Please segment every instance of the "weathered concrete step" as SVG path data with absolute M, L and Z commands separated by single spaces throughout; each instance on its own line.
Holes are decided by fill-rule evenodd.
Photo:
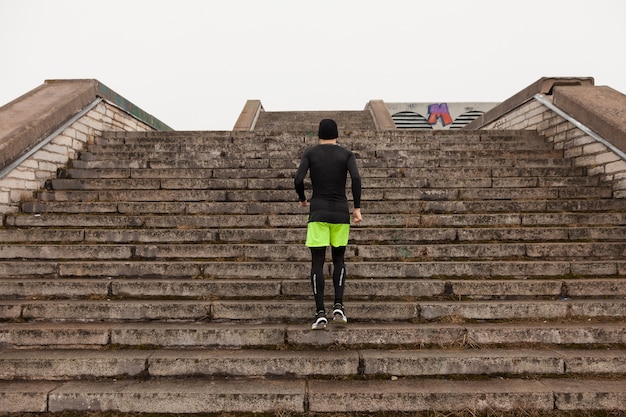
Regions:
M 123 380 L 119 381 L 34 382 L 0 382 L 0 408 L 9 412 L 96 412 L 101 411 L 135 413 L 263 413 L 291 413 L 420 412 L 460 412 L 468 410 L 475 412 L 491 412 L 521 410 L 529 412 L 620 410 L 626 401 L 625 382 L 620 379 L 540 379 L 536 380 L 501 378 L 462 381 L 434 379 L 413 379 L 356 381 L 285 379 L 160 379 L 148 381 Z
M 168 216 L 152 215 L 119 215 L 111 213 L 95 214 L 57 214 L 53 213 L 19 214 L 6 214 L 5 224 L 10 227 L 103 227 L 108 228 L 131 227 L 156 228 L 206 228 L 210 229 L 239 227 L 244 228 L 306 228 L 307 211 L 303 210 L 290 214 L 264 214 L 256 215 L 234 214 L 205 214 Z M 428 228 L 443 227 L 512 227 L 527 226 L 531 227 L 542 226 L 551 227 L 575 225 L 596 226 L 621 226 L 626 224 L 626 212 L 612 212 L 596 213 L 592 212 L 532 213 L 485 213 L 433 214 L 429 213 L 369 214 L 365 211 L 363 223 L 352 228 L 365 227 L 405 227 L 409 228 L 422 227 Z
M 180 278 L 201 277 L 215 279 L 301 279 L 310 275 L 310 261 L 295 262 L 225 261 L 138 261 L 134 260 L 104 261 L 74 260 L 60 261 L 56 260 L 44 261 L 29 260 L 24 262 L 9 260 L 0 262 L 0 276 L 32 278 L 40 276 L 50 278 L 69 278 L 73 277 L 92 278 L 104 277 L 169 278 Z M 569 260 L 555 261 L 466 261 L 417 262 L 349 262 L 347 266 L 349 276 L 353 278 L 449 278 L 479 277 L 483 279 L 505 278 L 549 278 L 562 279 L 568 277 L 606 277 L 621 278 L 626 277 L 626 260 L 618 260 L 590 261 Z
M 222 280 L 202 279 L 135 279 L 131 278 L 61 279 L 57 280 L 41 279 L 17 279 L 5 278 L 0 280 L 0 299 L 105 299 L 109 298 L 124 299 L 164 298 L 169 299 L 239 299 L 253 298 L 282 299 L 287 298 L 308 299 L 312 296 L 309 279 L 264 279 L 227 279 Z M 455 280 L 403 279 L 349 278 L 350 291 L 345 300 L 400 300 L 437 298 L 441 297 L 467 299 L 491 299 L 548 298 L 552 299 L 567 298 L 613 298 L 626 297 L 626 278 L 548 279 L 518 280 L 483 280 L 471 279 Z M 329 292 L 333 291 L 329 280 Z
M 238 214 L 294 214 L 294 202 L 187 202 L 181 201 L 159 202 L 143 202 L 95 201 L 91 202 L 71 201 L 30 201 L 21 203 L 21 212 L 34 214 L 51 213 L 100 214 L 104 213 L 123 214 Z M 518 213 L 537 212 L 543 213 L 562 212 L 590 212 L 625 211 L 624 202 L 617 199 L 561 199 L 559 200 L 466 200 L 420 201 L 418 205 L 413 201 L 364 201 L 362 205 L 368 216 L 372 214 L 386 214 L 417 213 L 421 214 L 466 213 L 493 213 L 514 212 Z
M 315 308 L 310 301 L 288 300 L 241 300 L 231 301 L 217 300 L 213 301 L 191 300 L 71 300 L 37 301 L 29 300 L 0 300 L 0 320 L 53 321 L 147 321 L 154 320 L 177 321 L 203 321 L 296 322 L 304 321 L 307 314 Z M 359 322 L 434 321 L 448 320 L 452 319 L 465 321 L 482 320 L 561 320 L 575 318 L 593 318 L 620 319 L 626 316 L 626 299 L 571 299 L 559 301 L 534 300 L 422 301 L 387 301 L 383 302 L 353 301 L 347 305 L 347 315 L 351 321 Z
M 45 188 L 50 191 L 93 190 L 228 190 L 293 190 L 293 178 L 256 179 L 252 178 L 228 179 L 202 178 L 186 179 L 130 179 L 54 179 L 46 181 Z M 508 188 L 597 187 L 601 184 L 598 176 L 570 177 L 508 177 L 498 178 L 484 177 L 480 178 L 472 177 L 459 177 L 449 176 L 422 178 L 368 178 L 364 185 L 364 190 L 387 188 L 404 189 L 408 195 L 413 189 L 428 188 L 456 189 L 495 188 Z
M 264 202 L 280 201 L 285 202 L 294 200 L 295 191 L 291 190 L 230 190 L 226 189 L 208 190 L 158 190 L 132 190 L 128 189 L 116 190 L 108 190 L 62 191 L 42 191 L 36 193 L 36 197 L 43 201 L 84 201 L 91 202 L 96 201 L 139 202 L 169 202 L 173 201 L 188 202 L 243 202 L 247 201 Z
M 140 382 L 131 380 L 113 381 L 41 382 L 0 382 L 0 408 L 10 412 L 65 412 L 69 411 L 90 412 L 104 411 L 170 413 L 198 413 L 202 410 L 209 413 L 230 412 L 271 412 L 276 410 L 297 411 L 304 411 L 305 380 L 233 380 L 229 379 L 201 380 L 185 378 L 181 380 L 164 380 Z
M 135 377 L 150 378 L 182 376 L 296 376 L 300 377 L 319 376 L 359 376 L 359 351 L 335 351 L 331 352 L 302 350 L 298 351 L 256 350 L 214 350 L 188 350 L 138 350 L 132 349 L 112 350 L 73 349 L 47 350 L 44 358 L 39 350 L 29 350 L 18 349 L 0 351 L 0 380 L 56 380 Z
M 87 162 L 112 160 L 117 161 L 171 161 L 184 160 L 207 161 L 217 159 L 243 160 L 258 159 L 285 159 L 290 161 L 299 160 L 304 147 L 298 149 L 286 148 L 280 144 L 265 146 L 258 145 L 250 147 L 226 144 L 219 147 L 195 147 L 187 149 L 146 149 L 120 148 L 116 151 L 102 152 L 94 152 L 86 151 L 79 154 L 78 160 Z M 378 158 L 389 160 L 396 159 L 410 159 L 416 161 L 438 159 L 453 159 L 458 160 L 479 158 L 483 159 L 492 158 L 563 158 L 564 150 L 544 148 L 530 146 L 522 147 L 503 147 L 486 149 L 477 144 L 467 145 L 461 149 L 452 149 L 446 146 L 433 146 L 428 143 L 424 147 L 417 143 L 412 146 L 406 145 L 399 149 L 378 144 L 370 148 L 353 149 L 358 159 L 365 159 Z
M 475 200 L 506 199 L 510 200 L 517 199 L 580 199 L 584 198 L 597 199 L 607 199 L 612 198 L 612 191 L 610 187 L 604 185 L 596 187 L 586 187 L 582 186 L 530 188 L 485 188 L 459 189 L 457 198 L 463 200 Z M 393 190 L 394 195 L 384 194 L 385 198 L 396 199 L 401 198 L 397 191 Z
M 148 346 L 171 348 L 177 347 L 194 348 L 253 348 L 270 347 L 280 350 L 311 347 L 316 349 L 332 347 L 359 348 L 421 348 L 430 347 L 449 348 L 526 347 L 559 346 L 564 347 L 575 346 L 588 349 L 592 345 L 620 347 L 626 344 L 626 324 L 623 320 L 606 322 L 591 320 L 556 322 L 549 321 L 494 323 L 449 323 L 350 323 L 346 326 L 329 325 L 325 331 L 312 331 L 310 326 L 314 318 L 310 315 L 297 324 L 260 323 L 154 322 L 40 322 L 18 323 L 0 322 L 0 345 L 6 348 L 48 347 L 61 348 L 113 348 L 121 346 L 144 348 Z
M 302 244 L 274 243 L 245 244 L 228 242 L 220 243 L 205 242 L 190 244 L 85 244 L 80 245 L 54 244 L 0 244 L 0 260 L 69 260 L 164 260 L 168 259 L 185 260 L 222 260 L 303 262 L 310 258 L 310 250 Z M 360 260 L 366 262 L 389 261 L 453 261 L 470 259 L 491 260 L 563 260 L 574 259 L 581 260 L 624 259 L 626 255 L 626 241 L 612 242 L 578 242 L 514 243 L 467 243 L 409 244 L 351 245 L 347 248 L 345 257 L 347 262 Z
M 515 159 L 519 158 L 528 159 L 542 159 L 546 160 L 562 158 L 564 154 L 563 150 L 555 149 L 482 149 L 478 146 L 459 150 L 450 149 L 445 146 L 439 149 L 427 150 L 419 149 L 387 149 L 355 150 L 358 159 L 380 158 L 386 160 L 398 160 L 396 159 L 416 161 L 418 165 L 420 160 L 464 160 L 481 159 L 485 160 L 490 159 Z
M 90 145 L 87 150 L 81 153 L 81 158 L 86 160 L 93 155 L 111 154 L 136 155 L 160 153 L 199 154 L 221 157 L 227 155 L 244 155 L 251 152 L 279 152 L 283 154 L 298 155 L 304 148 L 316 144 L 298 138 L 294 140 L 282 139 L 263 141 L 234 142 L 227 140 L 213 140 L 208 143 L 181 141 L 176 140 L 168 142 L 156 141 L 146 141 L 139 143 L 101 143 Z M 418 140 L 383 141 L 379 139 L 339 139 L 340 145 L 356 151 L 375 152 L 397 151 L 418 152 L 439 150 L 444 152 L 453 151 L 537 150 L 539 149 L 553 151 L 554 145 L 543 139 L 533 140 L 515 139 L 501 140 L 494 137 L 484 141 L 477 138 L 465 138 L 460 136 L 457 138 L 451 137 L 444 140 Z
M 240 131 L 150 131 L 144 132 L 104 131 L 101 137 L 96 138 L 96 142 L 103 143 L 149 143 L 154 144 L 158 143 L 215 144 L 221 144 L 225 141 L 232 143 L 267 142 L 292 143 L 318 143 L 318 137 L 309 129 L 292 130 L 286 131 L 277 129 L 272 132 Z M 383 139 L 387 142 L 397 142 L 431 141 L 436 140 L 444 142 L 449 141 L 461 141 L 474 142 L 534 140 L 542 141 L 546 139 L 531 130 L 492 130 L 470 131 L 436 130 L 426 131 L 404 130 L 393 130 L 383 131 L 363 129 L 352 129 L 348 132 L 343 132 L 342 142 L 351 141 L 358 143 Z
M 175 189 L 143 190 L 139 189 L 97 190 L 68 190 L 40 191 L 35 193 L 36 200 L 49 201 L 95 202 L 99 201 L 120 202 L 250 202 L 254 203 L 265 202 L 294 202 L 295 191 L 288 189 L 281 190 L 273 189 L 252 189 L 248 190 L 236 189 Z M 364 188 L 362 194 L 362 201 L 366 203 L 372 201 L 410 201 L 414 202 L 456 200 L 470 200 L 565 199 L 569 200 L 574 199 L 612 198 L 612 189 L 608 186 L 589 187 L 583 186 L 554 187 L 496 188 L 489 187 L 477 188 L 424 188 L 414 187 L 409 191 L 405 188 Z M 350 191 L 347 199 L 352 200 Z
M 231 158 L 220 158 L 200 160 L 194 159 L 175 159 L 171 160 L 165 158 L 150 160 L 142 159 L 123 159 L 119 160 L 111 159 L 84 161 L 72 159 L 70 167 L 84 169 L 213 169 L 296 169 L 299 161 L 296 157 L 292 159 L 284 158 L 280 159 L 274 158 L 251 159 Z M 393 159 L 387 159 L 376 157 L 358 157 L 359 169 L 380 168 L 427 168 L 442 167 L 446 168 L 461 167 L 484 167 L 488 168 L 497 167 L 542 168 L 573 167 L 571 160 L 559 157 L 548 158 L 547 157 L 519 155 L 514 157 L 477 157 L 461 159 L 457 158 L 414 158 L 400 157 Z
M 456 243 L 440 243 L 436 245 L 417 245 L 413 244 L 395 245 L 357 245 L 354 255 L 365 261 L 376 261 L 405 260 L 413 261 L 426 260 L 457 260 L 464 259 L 497 260 L 502 259 L 511 260 L 535 259 L 544 261 L 575 258 L 580 259 L 619 259 L 626 256 L 626 242 L 603 242 L 599 243 L 589 242 L 564 243 L 558 242 L 533 243 L 480 243 L 476 244 Z M 347 259 L 352 258 L 348 248 Z M 289 254 L 290 250 L 285 249 L 285 254 Z
M 67 168 L 58 171 L 58 178 L 89 179 L 125 179 L 129 178 L 142 179 L 156 178 L 160 179 L 227 178 L 293 178 L 295 169 L 227 169 L 158 169 L 154 168 L 136 169 L 89 169 Z M 503 167 L 443 168 L 366 168 L 360 169 L 360 173 L 363 178 L 399 178 L 444 177 L 457 176 L 461 178 L 475 178 L 492 177 L 496 178 L 515 177 L 581 177 L 585 175 L 585 170 L 581 167 L 551 167 L 547 168 L 537 167 L 531 168 Z
M 165 149 L 145 148 L 141 149 L 131 146 L 127 146 L 106 150 L 94 148 L 80 153 L 77 160 L 86 162 L 101 161 L 112 161 L 155 162 L 192 160 L 197 161 L 209 161 L 217 159 L 240 160 L 277 160 L 282 159 L 293 163 L 299 160 L 301 153 L 305 150 L 305 146 L 287 148 L 282 144 L 267 146 L 260 146 L 224 145 L 217 147 L 196 146 Z M 490 146 L 466 144 L 453 146 L 442 146 L 433 143 L 419 144 L 412 145 L 388 146 L 377 144 L 370 148 L 353 149 L 357 159 L 364 160 L 377 158 L 388 160 L 399 159 L 416 161 L 419 166 L 419 161 L 442 159 L 453 159 L 458 160 L 478 158 L 484 159 L 491 158 L 541 158 L 545 159 L 558 158 L 563 158 L 563 150 L 552 149 L 547 146 L 529 146 L 522 143 L 516 146 Z
M 44 243 L 48 244 L 63 243 L 69 244 L 76 243 L 101 244 L 110 243 L 167 243 L 171 244 L 222 243 L 293 243 L 302 244 L 305 234 L 301 228 L 268 229 L 264 228 L 246 229 L 228 228 L 152 229 L 136 228 L 132 229 L 126 228 L 122 229 L 80 228 L 73 229 L 59 228 L 31 227 L 33 228 L 10 228 L 0 229 L 0 241 L 7 243 Z M 561 227 L 474 227 L 470 228 L 448 227 L 435 228 L 419 227 L 384 227 L 372 228 L 352 227 L 349 245 L 362 244 L 417 244 L 441 242 L 455 243 L 484 242 L 545 242 L 588 241 L 623 241 L 626 237 L 626 227 L 618 226 L 607 227 L 597 226 L 565 226 Z
M 162 179 L 225 178 L 292 178 L 295 172 L 293 168 L 261 169 L 231 169 L 227 168 L 221 169 L 168 169 L 144 168 L 138 169 L 124 168 L 120 169 L 110 168 L 97 169 L 97 168 L 82 169 L 76 168 L 66 168 L 58 171 L 57 178 L 90 179 L 126 179 L 130 178 L 143 179 L 157 178 Z M 574 176 L 583 174 L 579 171 L 562 169 L 553 172 L 563 176 Z M 369 175 L 374 175 L 378 171 L 374 171 Z M 366 174 L 367 170 L 361 173 L 362 176 Z M 389 168 L 389 175 L 393 170 Z
M 454 350 L 433 348 L 416 350 L 381 349 L 377 350 L 301 350 L 289 351 L 250 349 L 238 350 L 194 349 L 140 350 L 48 349 L 44 358 L 40 350 L 13 349 L 0 351 L 0 380 L 60 380 L 140 377 L 149 378 L 194 376 L 199 377 L 217 377 L 225 375 L 232 377 L 326 377 L 394 376 L 401 377 L 497 375 L 517 376 L 524 375 L 543 376 L 618 375 L 626 372 L 626 351 L 622 349 L 600 350 L 566 349 L 476 349 Z
M 422 379 L 403 379 L 396 381 L 328 381 L 310 381 L 308 398 L 309 410 L 313 412 L 382 412 L 390 410 L 397 412 L 422 412 L 436 410 L 443 412 L 465 411 L 480 412 L 523 410 L 531 412 L 562 410 L 586 410 L 613 409 L 623 403 L 626 396 L 623 390 L 626 383 L 622 380 L 594 380 L 548 379 L 530 380 L 506 378 L 507 379 L 488 379 L 480 381 L 449 381 Z
M 275 142 L 293 144 L 305 142 L 318 143 L 317 126 L 314 132 L 310 129 L 289 130 L 275 129 L 271 131 L 155 131 L 139 132 L 105 131 L 100 137 L 96 138 L 96 143 L 108 144 L 113 143 L 123 143 L 127 144 L 140 143 L 172 143 L 220 145 L 226 142 L 230 143 Z M 384 131 L 373 129 L 352 129 L 344 132 L 341 128 L 342 132 L 341 141 L 365 142 L 376 139 L 383 139 L 387 142 L 398 142 L 431 141 L 436 140 L 444 142 L 464 140 L 470 142 L 509 141 L 515 142 L 521 140 L 531 141 L 536 140 L 542 141 L 546 140 L 535 131 L 527 130 L 491 130 L 475 131 L 441 130 L 420 131 L 399 129 Z

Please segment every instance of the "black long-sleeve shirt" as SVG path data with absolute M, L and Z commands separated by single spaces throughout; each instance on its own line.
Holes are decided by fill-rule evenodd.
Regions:
M 350 224 L 350 213 L 345 190 L 348 171 L 350 175 L 354 208 L 360 208 L 361 198 L 361 179 L 353 152 L 336 144 L 319 144 L 308 149 L 303 153 L 300 164 L 295 176 L 294 185 L 300 201 L 306 201 L 304 185 L 304 178 L 309 170 L 313 190 L 310 202 L 310 209 L 309 222 L 325 222 L 339 224 Z

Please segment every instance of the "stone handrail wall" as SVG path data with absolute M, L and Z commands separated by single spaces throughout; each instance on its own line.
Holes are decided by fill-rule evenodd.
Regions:
M 591 85 L 588 78 L 576 79 L 552 79 L 543 78 L 465 127 L 467 129 L 535 130 L 555 145 L 555 149 L 563 149 L 565 157 L 571 157 L 575 165 L 585 167 L 589 175 L 601 175 L 605 181 L 613 182 L 614 198 L 626 198 L 626 161 L 623 157 L 626 145 L 626 96 L 607 87 L 599 87 Z M 550 103 L 560 111 L 556 112 L 541 101 Z
M 395 123 L 388 109 L 383 100 L 370 100 L 366 106 L 366 109 L 370 111 L 372 114 L 373 119 L 376 126 L 377 130 L 396 130 L 397 128 Z
M 250 131 L 254 130 L 255 124 L 258 119 L 260 112 L 264 111 L 263 107 L 260 100 L 247 100 L 242 111 L 235 124 L 232 131 Z
M 80 101 L 85 108 L 93 107 L 81 115 L 76 113 L 75 106 L 69 108 L 56 97 L 49 104 L 40 96 L 34 104 L 24 105 L 30 97 L 21 98 L 2 107 L 3 112 L 23 115 L 24 119 L 15 121 L 19 126 L 10 126 L 11 118 L 2 120 L 3 143 L 10 146 L 2 150 L 4 155 L 18 154 L 15 149 L 32 149 L 21 159 L 11 158 L 2 169 L 4 174 L 0 180 L 0 213 L 5 213 L 19 211 L 20 201 L 32 199 L 34 191 L 41 189 L 46 180 L 56 176 L 57 169 L 63 167 L 81 151 L 87 144 L 92 143 L 105 131 L 145 131 L 157 129 L 117 105 L 94 95 L 91 104 L 84 106 L 85 98 Z M 28 113 L 39 105 L 44 111 L 37 114 Z M 34 120 L 38 120 L 34 129 L 23 128 L 35 125 Z M 24 108 L 18 109 L 21 104 Z

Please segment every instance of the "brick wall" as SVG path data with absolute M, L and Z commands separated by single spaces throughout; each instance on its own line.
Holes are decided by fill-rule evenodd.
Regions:
M 527 130 L 536 130 L 548 140 L 553 143 L 556 149 L 563 149 L 565 156 L 573 158 L 574 164 L 578 166 L 586 167 L 589 175 L 601 175 L 605 180 L 613 182 L 614 198 L 626 198 L 626 161 L 615 152 L 572 122 L 561 116 L 535 98 L 533 98 L 523 104 L 482 127 L 484 129 Z
M 34 191 L 41 189 L 45 181 L 56 176 L 57 169 L 66 166 L 69 160 L 76 158 L 78 153 L 88 144 L 93 142 L 95 138 L 101 135 L 103 131 L 143 131 L 154 130 L 153 128 L 106 101 L 102 101 L 92 109 L 57 135 L 48 143 L 11 171 L 4 177 L 0 179 L 0 213 L 14 212 L 18 210 L 20 201 L 31 199 Z

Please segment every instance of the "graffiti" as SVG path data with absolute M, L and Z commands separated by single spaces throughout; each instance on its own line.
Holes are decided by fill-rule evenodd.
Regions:
M 441 102 L 403 103 L 392 103 L 387 105 L 395 124 L 398 129 L 427 129 L 431 130 L 446 129 L 459 129 L 470 123 L 498 104 L 499 103 L 457 103 L 445 101 Z
M 428 107 L 428 123 L 431 125 L 435 125 L 439 119 L 441 121 L 442 125 L 446 126 L 452 123 L 453 121 L 448 109 L 447 103 L 443 103 L 439 104 L 430 104 Z

